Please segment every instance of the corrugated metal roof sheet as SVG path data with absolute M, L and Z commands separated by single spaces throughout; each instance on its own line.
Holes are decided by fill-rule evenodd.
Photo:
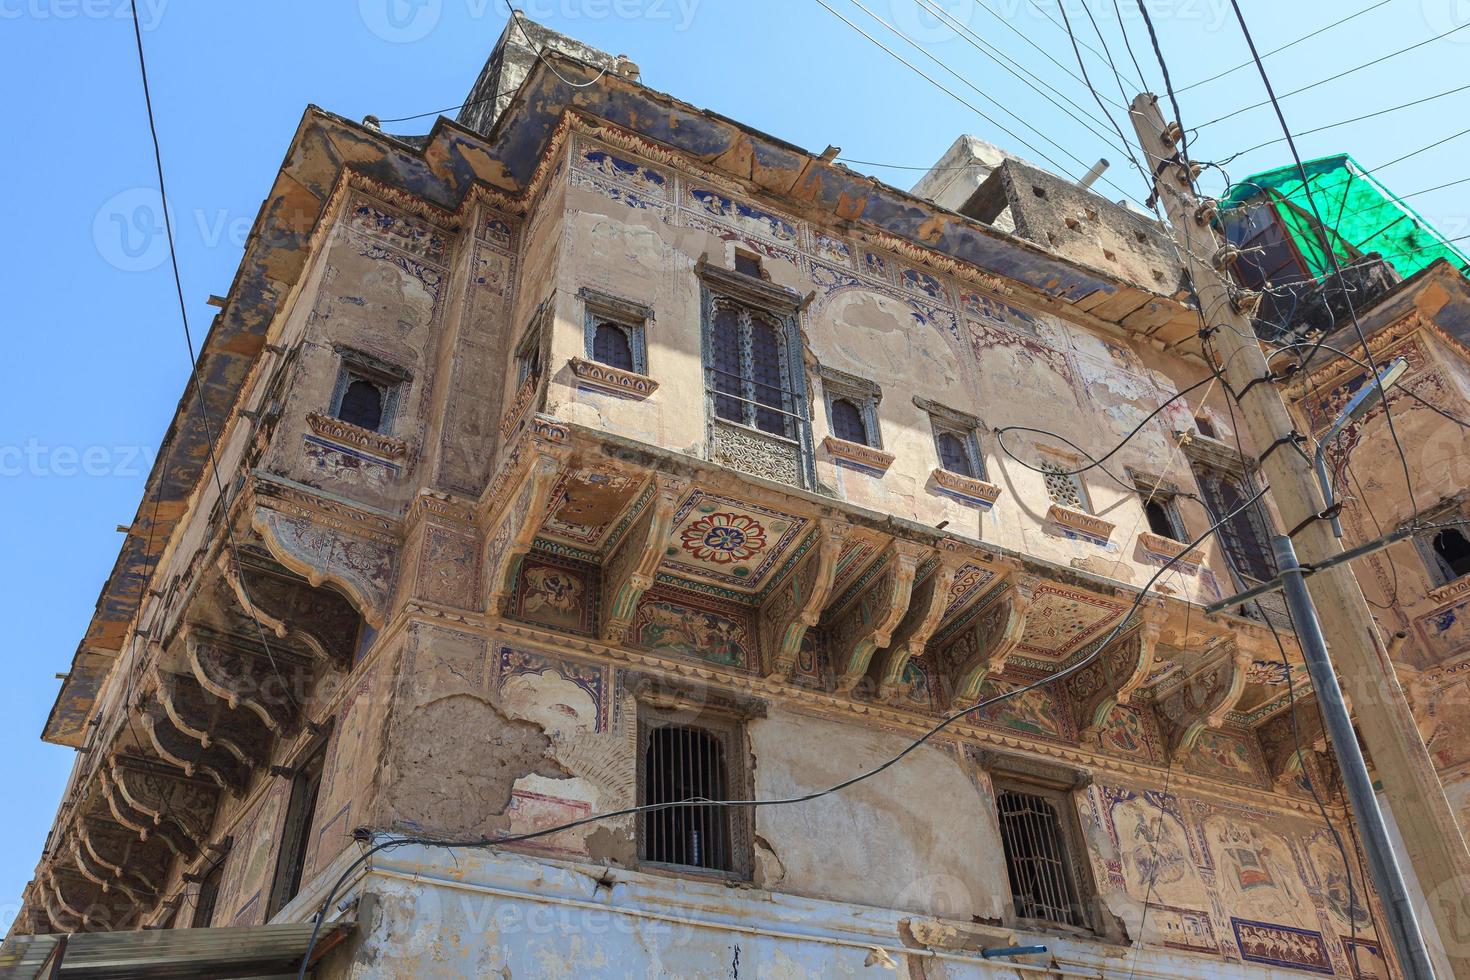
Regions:
M 11 937 L 0 948 L 0 980 L 34 980 L 43 975 L 79 980 L 131 980 L 135 978 L 175 978 L 193 980 L 274 976 L 296 973 L 309 942 L 313 926 L 308 922 L 247 927 L 153 930 Z M 352 920 L 340 920 L 325 926 L 314 950 L 314 959 L 340 942 L 356 925 Z M 51 974 L 57 947 L 65 939 L 59 970 Z

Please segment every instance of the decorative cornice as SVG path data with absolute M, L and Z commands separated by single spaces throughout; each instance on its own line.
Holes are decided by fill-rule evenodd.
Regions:
M 1204 554 L 1199 548 L 1192 548 L 1186 543 L 1148 531 L 1139 531 L 1138 540 L 1143 549 L 1150 554 L 1170 559 L 1177 559 L 1176 563 L 1197 568 L 1204 562 Z
M 935 468 L 931 474 L 933 481 L 944 490 L 988 509 L 993 505 L 1002 492 L 1002 488 L 997 485 L 981 480 L 961 475 L 942 468 Z
M 571 371 L 582 383 L 610 391 L 626 397 L 641 399 L 648 397 L 659 387 L 659 383 L 650 377 L 580 357 L 574 356 L 568 360 Z
M 1437 604 L 1443 604 L 1470 594 L 1470 574 L 1456 579 L 1448 583 L 1428 591 L 1427 596 Z
M 535 396 L 538 386 L 539 378 L 535 373 L 527 376 L 520 386 L 515 395 L 510 406 L 499 424 L 499 431 L 502 438 L 508 438 L 523 418 Z
M 411 447 L 407 441 L 358 426 L 340 419 L 311 411 L 306 417 L 311 430 L 318 436 L 391 461 L 404 462 L 409 458 Z
M 1109 539 L 1116 525 L 1100 517 L 1054 503 L 1049 509 L 1047 516 L 1050 521 L 1064 528 L 1089 538 L 1105 542 Z
M 758 305 L 790 313 L 796 312 L 802 305 L 802 295 L 786 287 L 761 280 L 711 264 L 707 255 L 702 255 L 693 271 L 714 291 L 749 300 Z
M 1190 461 L 1200 463 L 1230 472 L 1244 474 L 1255 469 L 1256 461 L 1244 456 L 1235 448 L 1220 440 L 1203 435 L 1198 432 L 1181 430 L 1174 433 L 1177 443 Z
M 882 450 L 828 435 L 823 441 L 822 446 L 830 455 L 854 464 L 866 470 L 873 470 L 880 474 L 884 473 L 896 458 L 893 454 Z

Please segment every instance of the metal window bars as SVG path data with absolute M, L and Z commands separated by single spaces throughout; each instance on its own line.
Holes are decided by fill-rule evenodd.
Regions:
M 702 728 L 682 725 L 650 725 L 645 732 L 643 754 L 643 804 L 648 805 L 695 799 L 719 800 L 728 798 L 730 783 L 723 742 L 719 736 Z M 649 862 L 730 873 L 735 871 L 729 808 L 688 805 L 653 810 L 642 814 L 642 858 Z
M 997 794 L 997 808 L 1004 852 L 1017 916 L 1025 918 L 1043 920 L 1081 928 L 1087 926 L 1070 866 L 1071 858 L 1058 812 L 1052 802 L 1043 796 L 1004 789 Z

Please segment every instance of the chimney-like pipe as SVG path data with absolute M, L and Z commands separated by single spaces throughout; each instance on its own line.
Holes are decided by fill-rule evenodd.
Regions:
M 1101 158 L 1078 182 L 1078 186 L 1085 189 L 1090 187 L 1108 168 L 1110 164 L 1106 158 Z

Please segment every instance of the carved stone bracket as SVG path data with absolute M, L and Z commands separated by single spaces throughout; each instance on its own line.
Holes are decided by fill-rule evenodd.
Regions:
M 301 515 L 285 513 L 261 504 L 253 511 L 252 524 L 275 560 L 317 588 L 329 581 L 348 595 L 364 617 L 376 628 L 383 627 L 392 583 L 392 573 L 398 547 L 390 542 L 358 535 L 348 530 Z
M 338 669 L 349 669 L 353 661 L 360 617 L 356 610 L 344 597 L 328 589 L 312 587 L 308 582 L 286 573 L 269 560 L 247 549 L 225 551 L 218 560 L 221 573 L 245 613 L 250 614 L 277 638 L 299 641 Z
M 620 643 L 631 624 L 639 601 L 646 590 L 652 585 L 671 532 L 674 513 L 688 486 L 686 482 L 661 476 L 655 476 L 656 491 L 605 565 L 602 578 L 603 612 L 601 635 L 605 642 Z
M 1166 680 L 1155 694 L 1155 707 L 1164 724 L 1167 748 L 1171 756 L 1178 759 L 1191 750 L 1200 733 L 1207 728 L 1218 728 L 1244 692 L 1251 655 L 1237 647 L 1231 638 L 1218 643 L 1191 669 Z
M 119 890 L 105 891 L 74 868 L 57 861 L 41 873 L 46 883 L 47 912 L 57 925 L 70 926 L 71 931 L 116 931 L 126 928 L 137 916 L 137 909 L 131 897 Z
M 1271 779 L 1278 784 L 1293 777 L 1306 766 L 1308 758 L 1327 748 L 1326 732 L 1315 694 L 1302 692 L 1295 696 L 1295 720 L 1291 708 L 1274 714 L 1255 727 Z
M 298 732 L 306 714 L 305 704 L 311 685 L 312 667 L 310 658 L 282 643 L 265 644 L 252 637 L 221 633 L 193 623 L 185 629 L 185 647 L 193 673 L 202 688 L 222 700 L 232 709 L 245 709 L 256 715 L 272 733 L 288 737 Z
M 141 839 L 135 831 L 102 816 L 92 815 L 79 819 L 76 830 L 76 839 L 91 866 L 142 896 L 156 897 L 163 888 L 171 853 L 159 837 Z
M 890 701 L 902 693 L 904 673 L 911 659 L 924 655 L 928 642 L 943 619 L 948 605 L 951 588 L 960 569 L 966 563 L 955 542 L 946 540 L 940 545 L 938 564 L 930 575 L 914 589 L 907 614 L 899 625 L 884 657 L 879 679 L 879 698 Z
M 817 625 L 830 595 L 842 549 L 851 529 L 846 523 L 824 519 L 818 529 L 819 540 L 786 581 L 771 593 L 761 611 L 761 621 L 765 630 L 765 647 L 771 651 L 767 676 L 785 679 L 795 666 L 802 643 L 808 630 Z
M 987 610 L 963 633 L 957 643 L 959 657 L 956 667 L 952 703 L 956 708 L 976 704 L 986 677 L 1002 672 L 1024 633 L 1026 619 L 1041 581 L 1037 576 L 1021 573 L 1012 573 L 1006 593 Z
M 203 749 L 221 746 L 252 769 L 263 768 L 269 761 L 271 743 L 270 732 L 255 715 L 232 709 L 227 702 L 204 690 L 195 677 L 172 673 L 155 667 L 153 678 L 158 698 L 174 727 L 197 740 Z
M 521 558 L 529 551 L 550 502 L 549 498 L 563 465 L 561 455 L 539 450 L 532 455 L 519 480 L 511 486 L 503 501 L 489 500 L 491 511 L 487 521 L 489 532 L 484 564 L 486 579 L 485 608 L 492 614 L 501 614 L 513 588 L 515 571 Z
M 237 794 L 243 792 L 250 779 L 250 766 L 218 744 L 205 749 L 194 736 L 179 729 L 169 717 L 161 702 L 151 699 L 140 711 L 142 726 L 155 750 L 164 761 L 183 770 L 187 776 L 201 775 L 211 780 L 219 786 Z
M 1103 649 L 1092 663 L 1072 676 L 1067 683 L 1076 728 L 1084 738 L 1094 739 L 1114 707 L 1119 704 L 1127 705 L 1146 680 L 1152 666 L 1164 619 L 1162 606 L 1144 607 L 1137 623 L 1131 625 Z
M 931 551 L 927 546 L 895 538 L 890 544 L 883 566 L 871 585 L 845 610 L 841 611 L 833 632 L 833 660 L 841 669 L 837 682 L 838 691 L 850 691 L 866 674 L 874 653 L 889 644 L 893 632 L 901 622 L 908 608 L 915 576 L 921 559 Z
M 209 828 L 213 822 L 219 797 L 216 787 L 170 766 L 131 756 L 117 756 L 99 771 L 99 778 L 109 811 L 118 824 L 136 833 L 141 843 L 156 839 L 176 853 L 192 859 L 206 843 Z

